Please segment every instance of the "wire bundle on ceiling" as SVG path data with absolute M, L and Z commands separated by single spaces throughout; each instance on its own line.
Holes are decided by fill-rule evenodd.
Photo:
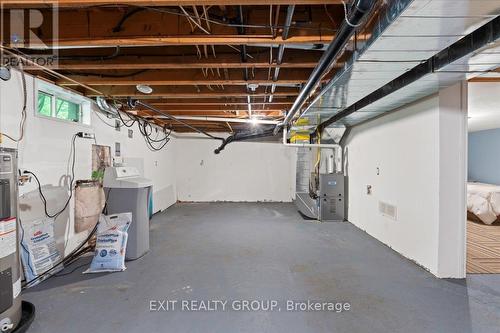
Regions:
M 130 114 L 130 113 L 123 112 L 127 114 L 128 119 L 124 119 L 119 110 L 117 113 L 118 117 L 122 123 L 122 125 L 129 128 L 137 124 L 139 131 L 143 137 L 145 141 L 148 148 L 153 151 L 159 151 L 164 148 L 169 141 L 172 130 L 165 132 L 165 128 L 160 131 L 156 128 L 153 128 L 153 125 L 148 121 L 144 119 Z M 152 134 L 156 131 L 156 135 Z M 163 135 L 159 133 L 163 131 Z

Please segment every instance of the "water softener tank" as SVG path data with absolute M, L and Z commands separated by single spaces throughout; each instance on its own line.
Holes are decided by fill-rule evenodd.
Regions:
M 17 175 L 17 151 L 14 149 L 9 149 L 0 147 L 0 333 L 6 333 L 13 332 L 17 327 L 21 319 L 22 311 L 22 304 L 20 295 L 21 289 L 21 281 L 18 238 L 17 221 L 17 200 L 18 196 Z

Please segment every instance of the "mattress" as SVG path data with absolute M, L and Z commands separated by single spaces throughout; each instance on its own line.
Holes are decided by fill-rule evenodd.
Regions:
M 467 210 L 480 220 L 482 222 L 486 224 L 491 224 L 500 218 L 500 186 L 496 185 L 481 183 L 467 183 Z

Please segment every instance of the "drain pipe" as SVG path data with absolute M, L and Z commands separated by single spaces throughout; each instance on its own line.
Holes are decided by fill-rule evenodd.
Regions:
M 350 11 L 344 20 L 335 38 L 330 44 L 323 54 L 318 63 L 312 72 L 308 80 L 304 85 L 282 123 L 278 124 L 273 131 L 274 135 L 278 134 L 280 129 L 288 125 L 295 115 L 302 107 L 308 98 L 318 86 L 322 77 L 327 74 L 336 61 L 339 56 L 361 22 L 365 17 L 368 12 L 370 12 L 376 0 L 356 0 L 350 8 Z

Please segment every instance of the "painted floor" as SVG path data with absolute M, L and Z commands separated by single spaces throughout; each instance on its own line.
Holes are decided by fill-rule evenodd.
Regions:
M 83 267 L 66 276 L 51 279 L 25 293 L 23 297 L 36 305 L 37 316 L 29 333 L 106 332 L 392 332 L 500 332 L 500 275 L 471 275 L 465 280 L 440 280 L 348 223 L 319 223 L 302 220 L 292 204 L 262 203 L 212 203 L 208 204 L 179 204 L 154 217 L 151 226 L 151 251 L 141 259 L 127 263 L 128 269 L 120 273 L 92 275 L 82 275 Z M 286 311 L 286 304 L 288 300 L 343 302 L 350 305 L 349 311 Z M 181 302 L 189 300 L 215 300 L 228 301 L 225 310 L 209 311 L 181 311 Z M 237 311 L 244 300 L 277 300 L 281 311 Z M 158 303 L 152 303 L 159 311 L 150 311 L 151 300 L 178 300 L 175 311 L 164 311 Z M 75 267 L 89 260 L 84 257 Z

